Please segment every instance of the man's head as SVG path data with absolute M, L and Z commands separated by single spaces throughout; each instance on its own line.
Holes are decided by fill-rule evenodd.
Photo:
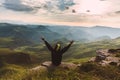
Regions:
M 58 42 L 55 47 L 55 50 L 58 51 L 61 49 L 61 46 Z

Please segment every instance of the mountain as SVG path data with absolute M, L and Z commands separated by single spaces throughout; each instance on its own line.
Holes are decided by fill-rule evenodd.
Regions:
M 57 33 L 53 32 L 46 28 L 48 27 L 40 25 L 35 26 L 35 28 L 31 27 L 28 27 L 28 25 L 21 25 L 11 24 L 5 23 L 1 23 L 0 26 L 0 39 L 2 42 L 1 44 L 5 43 L 8 47 L 9 44 L 13 46 L 13 45 L 17 46 L 16 45 L 20 46 L 25 45 L 37 44 L 36 43 L 38 44 L 40 41 L 40 37 L 43 36 L 50 41 L 54 40 L 59 38 L 61 36 Z
M 5 40 L 6 37 L 7 42 L 9 39 L 10 41 L 13 40 L 12 42 L 15 44 L 22 45 L 26 45 L 37 44 L 41 42 L 40 38 L 41 36 L 45 37 L 48 41 L 64 41 L 73 40 L 81 42 L 85 42 L 97 40 L 103 40 L 107 39 L 116 38 L 120 36 L 120 29 L 118 28 L 114 28 L 101 26 L 89 27 L 78 27 L 66 26 L 50 25 L 24 25 L 12 24 L 4 23 L 0 23 L 0 35 L 1 41 Z M 3 37 L 4 39 L 2 39 Z
M 93 36 L 91 35 L 85 31 L 83 31 L 85 30 L 80 28 L 82 27 L 74 28 L 76 27 L 64 26 L 50 26 L 49 29 L 62 35 L 64 35 L 64 37 L 65 37 L 69 40 L 82 41 L 88 41 L 90 38 L 91 37 Z
M 116 38 L 120 36 L 120 28 L 115 28 L 103 26 L 99 26 L 87 27 L 80 26 L 76 27 L 72 26 L 74 27 L 70 26 L 50 26 L 49 29 L 58 33 L 66 35 L 70 35 L 71 33 L 71 38 L 77 40 L 78 41 L 82 39 L 84 39 L 88 41 L 88 40 L 92 41 L 98 39 L 102 40 L 101 39 L 103 38 L 106 39 L 110 38 L 108 39 L 113 38 L 111 39 Z M 63 32 L 65 33 L 62 33 Z
M 86 30 L 88 33 L 93 35 L 94 36 L 100 36 L 98 37 L 104 36 L 108 36 L 112 38 L 114 38 L 119 37 L 120 33 L 120 28 L 115 28 L 103 26 L 95 26 L 91 28 L 90 28 L 87 30 Z

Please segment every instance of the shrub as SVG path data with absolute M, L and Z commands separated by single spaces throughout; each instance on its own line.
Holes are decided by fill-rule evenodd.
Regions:
M 98 66 L 94 63 L 88 62 L 87 63 L 83 63 L 80 67 L 80 70 L 86 72 L 92 71 Z

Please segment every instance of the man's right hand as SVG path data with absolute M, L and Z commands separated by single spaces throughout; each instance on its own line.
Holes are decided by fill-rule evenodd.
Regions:
M 45 41 L 46 40 L 42 37 L 41 36 L 41 40 Z

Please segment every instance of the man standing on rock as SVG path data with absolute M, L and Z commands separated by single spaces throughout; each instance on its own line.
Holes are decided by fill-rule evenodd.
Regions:
M 61 49 L 61 46 L 58 42 L 54 48 L 43 38 L 41 38 L 44 42 L 50 52 L 51 52 L 52 62 L 53 65 L 57 66 L 61 64 L 63 52 L 64 54 L 70 47 L 73 43 L 75 41 L 72 41 L 65 47 Z

